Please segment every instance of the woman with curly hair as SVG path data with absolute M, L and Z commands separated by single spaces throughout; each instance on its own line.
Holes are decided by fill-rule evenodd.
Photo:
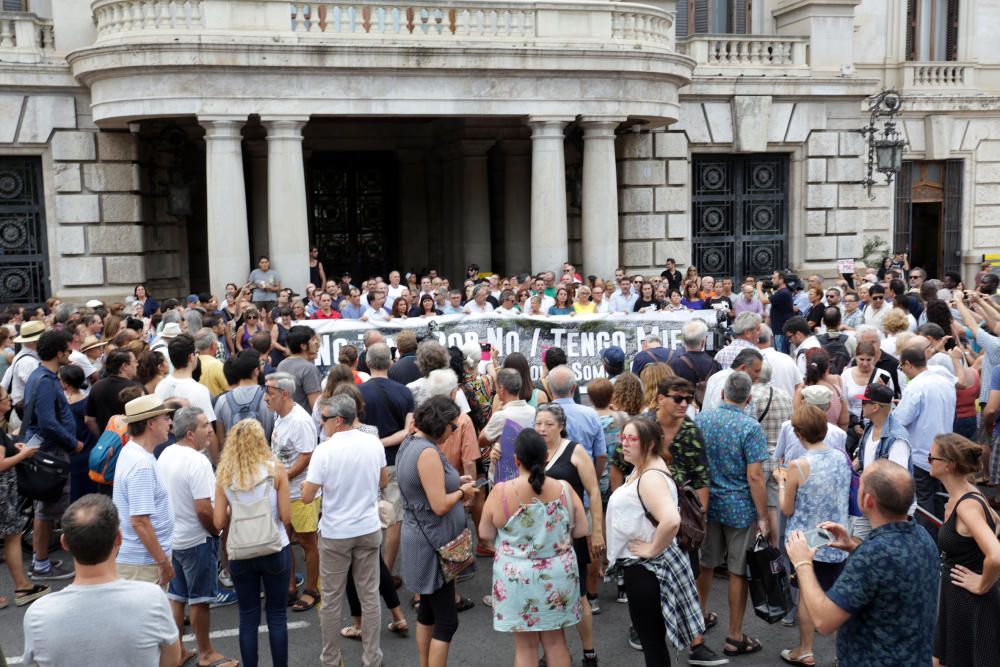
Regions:
M 229 565 L 239 604 L 239 640 L 242 664 L 252 667 L 258 665 L 258 630 L 261 612 L 260 591 L 264 590 L 266 618 L 272 665 L 288 666 L 287 590 L 291 566 L 289 540 L 284 527 L 291 519 L 289 479 L 285 468 L 272 454 L 260 423 L 251 418 L 238 422 L 229 430 L 216 472 L 216 497 L 213 522 L 218 530 L 228 528 L 230 504 L 251 505 L 263 501 L 267 502 L 280 550 L 267 555 L 243 559 L 230 558 Z
M 147 394 L 153 394 L 157 386 L 169 373 L 169 367 L 165 355 L 159 351 L 151 350 L 147 350 L 138 358 L 137 367 L 136 378 L 143 386 Z
M 893 309 L 889 311 L 882 320 L 881 325 L 882 330 L 886 336 L 881 343 L 881 350 L 888 354 L 896 356 L 898 347 L 897 336 L 901 333 L 908 331 L 909 327 L 909 319 L 906 312 L 900 309 Z
M 669 365 L 665 363 L 660 362 L 647 364 L 642 370 L 640 374 L 640 378 L 643 389 L 643 410 L 655 412 L 658 406 L 657 397 L 658 387 L 661 380 L 675 375 Z
M 626 412 L 630 417 L 639 415 L 642 411 L 644 403 L 643 387 L 639 377 L 632 373 L 626 372 L 617 376 L 612 397 L 611 404 L 615 409 Z

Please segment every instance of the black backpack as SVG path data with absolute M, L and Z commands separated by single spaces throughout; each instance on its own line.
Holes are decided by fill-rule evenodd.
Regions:
M 851 360 L 851 356 L 846 348 L 847 334 L 837 334 L 836 337 L 831 337 L 829 333 L 816 335 L 817 340 L 830 357 L 830 374 L 840 375 L 849 364 Z

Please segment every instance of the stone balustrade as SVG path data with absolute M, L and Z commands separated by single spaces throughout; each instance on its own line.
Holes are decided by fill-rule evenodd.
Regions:
M 670 48 L 674 15 L 652 6 L 622 2 L 553 0 L 545 2 L 477 0 L 432 0 L 428 2 L 369 0 L 290 2 L 283 0 L 93 0 L 92 9 L 97 27 L 98 43 L 137 41 L 156 33 L 197 32 L 207 35 L 241 34 L 254 37 L 330 41 L 353 39 L 399 42 L 465 43 L 472 42 L 515 42 L 524 48 L 547 43 L 618 43 L 624 48 Z
M 809 74 L 807 50 L 810 38 L 761 35 L 693 35 L 678 43 L 679 49 L 697 61 L 695 75 L 753 75 L 804 76 Z
M 953 93 L 959 91 L 971 91 L 975 89 L 974 75 L 975 71 L 974 65 L 966 62 L 908 62 L 903 65 L 903 91 Z
M 25 12 L 0 12 L 0 59 L 10 62 L 34 62 L 40 59 L 44 53 L 53 49 L 54 43 L 54 37 L 52 21 L 40 18 L 31 13 Z

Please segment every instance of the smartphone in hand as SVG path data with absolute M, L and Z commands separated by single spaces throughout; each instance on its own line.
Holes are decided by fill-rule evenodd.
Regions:
M 827 530 L 820 528 L 809 530 L 804 533 L 807 543 L 810 548 L 818 548 L 829 544 L 834 541 L 833 537 Z

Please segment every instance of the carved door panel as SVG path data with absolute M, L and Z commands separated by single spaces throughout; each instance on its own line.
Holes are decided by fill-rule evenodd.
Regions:
M 311 229 L 314 243 L 320 250 L 320 255 L 329 276 L 338 275 L 344 271 L 351 271 L 356 284 L 372 275 L 384 275 L 395 264 L 399 243 L 395 218 L 395 169 L 391 159 L 379 156 L 357 158 L 322 155 L 313 158 L 310 165 Z
M 40 159 L 35 157 L 2 157 L 0 161 L 0 303 L 35 304 L 42 303 L 49 295 L 49 265 L 47 251 L 42 182 Z
M 788 216 L 787 205 L 788 157 L 780 154 L 755 154 L 751 155 L 694 155 L 693 162 L 692 222 L 694 231 L 692 261 L 702 275 L 717 277 L 733 277 L 737 283 L 746 275 L 766 276 L 775 270 L 785 268 L 787 263 L 787 238 Z

